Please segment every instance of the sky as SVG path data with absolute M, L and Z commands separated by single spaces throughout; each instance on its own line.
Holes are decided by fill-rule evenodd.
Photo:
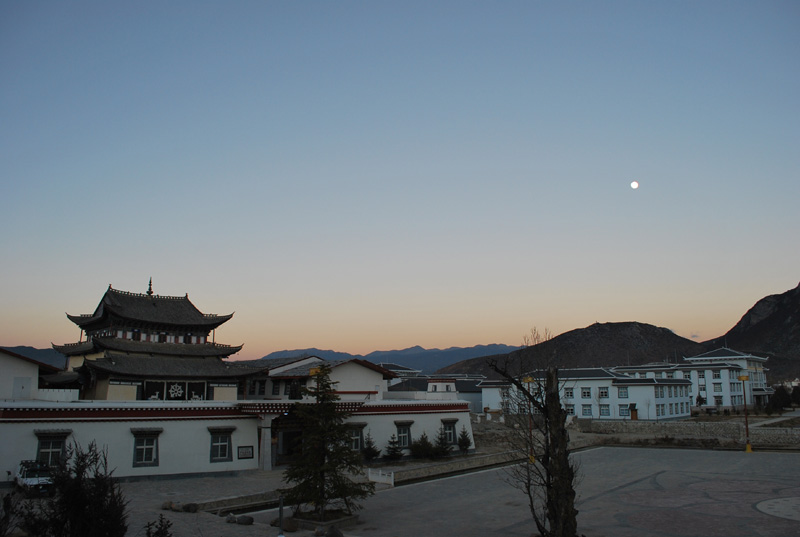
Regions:
M 520 345 L 532 326 L 556 334 L 600 322 L 640 321 L 701 342 L 725 334 L 758 299 L 796 287 L 800 281 L 800 5 L 796 2 L 699 2 L 249 1 L 33 2 L 10 0 L 0 3 L 0 253 L 0 345 L 41 347 L 78 341 L 80 331 L 64 314 L 93 313 L 107 287 L 144 293 L 151 277 L 155 294 L 188 297 L 203 313 L 236 314 L 216 332 L 216 342 L 245 346 L 234 358 L 259 358 L 273 351 L 316 347 L 357 354 L 415 346 L 442 348 L 498 343 Z

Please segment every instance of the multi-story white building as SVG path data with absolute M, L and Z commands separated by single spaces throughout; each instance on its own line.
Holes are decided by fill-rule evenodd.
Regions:
M 700 409 L 733 410 L 741 409 L 745 406 L 765 405 L 774 390 L 766 384 L 766 380 L 764 364 L 767 359 L 725 348 L 722 348 L 696 356 L 684 359 L 684 363 L 676 364 L 662 362 L 637 366 L 617 367 L 613 370 L 637 378 L 672 379 L 686 379 L 691 381 L 690 392 L 693 406 Z
M 584 419 L 609 419 L 658 420 L 681 419 L 689 416 L 691 411 L 691 400 L 688 380 L 680 378 L 637 378 L 604 368 L 559 369 L 559 389 L 561 402 L 568 415 Z M 492 380 L 483 382 L 479 385 L 482 389 L 484 406 L 492 410 L 498 409 L 508 413 L 526 413 L 526 405 L 514 405 L 518 399 L 514 394 L 514 389 L 510 382 Z M 535 392 L 537 375 L 533 373 L 528 377 L 531 381 L 531 390 Z

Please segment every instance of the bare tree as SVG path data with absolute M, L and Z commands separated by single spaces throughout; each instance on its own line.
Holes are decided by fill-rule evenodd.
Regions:
M 524 462 L 509 468 L 508 482 L 527 496 L 530 512 L 541 537 L 577 537 L 577 511 L 575 507 L 576 468 L 570 458 L 566 425 L 567 414 L 560 401 L 559 365 L 555 351 L 547 342 L 553 338 L 547 329 L 542 335 L 534 327 L 524 339 L 526 348 L 502 357 L 489 359 L 488 366 L 510 384 L 509 407 L 514 415 L 506 418 L 515 434 L 510 435 L 510 448 L 524 456 Z

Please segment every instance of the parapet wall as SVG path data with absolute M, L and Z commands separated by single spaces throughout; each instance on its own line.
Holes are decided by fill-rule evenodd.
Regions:
M 716 439 L 721 444 L 744 444 L 746 439 L 745 427 L 743 423 L 729 422 L 674 422 L 585 420 L 577 420 L 577 428 L 582 432 L 589 433 L 639 437 L 700 439 Z M 774 447 L 788 447 L 797 448 L 800 444 L 800 429 L 789 428 L 756 427 L 750 426 L 749 431 L 751 444 Z

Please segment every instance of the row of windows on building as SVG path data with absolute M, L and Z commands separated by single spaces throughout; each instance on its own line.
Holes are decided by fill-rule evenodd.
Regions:
M 657 416 L 678 415 L 690 413 L 691 406 L 689 402 L 677 402 L 675 403 L 657 403 L 655 406 Z M 611 417 L 611 410 L 612 405 L 606 404 L 600 404 L 598 407 L 598 415 L 601 417 Z M 590 404 L 583 404 L 581 407 L 581 417 L 594 417 L 594 406 Z M 619 404 L 617 416 L 622 418 L 631 416 L 629 404 Z M 574 416 L 576 411 L 574 404 L 565 404 L 566 414 Z
M 688 386 L 654 386 L 655 398 L 687 397 L 689 394 L 689 390 Z M 580 387 L 580 399 L 591 399 L 593 396 L 591 387 Z M 600 399 L 609 398 L 609 387 L 597 387 L 597 397 Z M 625 399 L 629 397 L 628 387 L 617 387 L 617 397 L 620 399 Z M 574 388 L 567 386 L 564 390 L 564 399 L 570 399 L 574 398 Z
M 139 330 L 103 330 L 87 334 L 91 337 L 113 337 L 135 341 L 149 342 L 168 343 L 199 344 L 207 342 L 207 334 L 197 335 L 191 333 L 187 333 L 178 335 L 165 332 L 143 332 Z
M 132 467 L 153 467 L 159 465 L 159 438 L 164 429 L 158 428 L 132 428 Z M 37 460 L 48 465 L 57 465 L 64 455 L 68 437 L 71 431 L 60 433 L 38 434 Z M 232 433 L 236 427 L 207 427 L 210 434 L 210 448 L 209 459 L 211 463 L 232 461 Z

